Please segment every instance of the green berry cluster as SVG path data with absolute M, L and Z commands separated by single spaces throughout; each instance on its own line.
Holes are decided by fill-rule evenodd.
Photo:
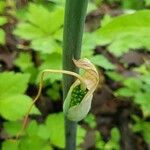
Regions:
M 81 85 L 77 85 L 73 90 L 71 94 L 71 98 L 70 107 L 74 106 L 81 102 L 84 97 L 88 91 L 88 89 L 83 89 L 82 90 Z

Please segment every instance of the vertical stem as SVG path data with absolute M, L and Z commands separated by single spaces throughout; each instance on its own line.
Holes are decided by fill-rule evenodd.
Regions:
M 75 58 L 75 59 L 79 59 L 80 58 L 81 48 L 82 39 L 84 26 L 85 19 L 88 1 L 89 0 L 66 0 L 65 13 L 64 33 L 63 42 L 63 68 L 64 70 L 68 70 L 79 73 L 78 72 L 78 70 L 73 63 L 72 59 Z M 76 135 L 77 123 L 75 122 L 69 121 L 66 117 L 65 120 L 65 126 L 66 146 L 65 150 L 75 150 L 76 146 Z M 65 100 L 67 94 L 70 87 L 74 80 L 74 78 L 67 75 L 64 75 L 63 78 L 63 85 L 64 83 L 63 92 L 63 99 Z

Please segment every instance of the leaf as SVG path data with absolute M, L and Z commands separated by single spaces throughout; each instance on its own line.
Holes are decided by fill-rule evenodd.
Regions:
M 39 125 L 38 134 L 39 137 L 45 140 L 49 139 L 50 137 L 50 135 L 48 131 L 49 129 L 48 130 L 47 126 L 43 125 Z
M 131 91 L 136 92 L 140 91 L 141 87 L 142 87 L 142 83 L 140 79 L 131 77 L 130 78 L 126 78 L 128 79 L 124 80 L 123 85 L 124 83 L 124 87 L 125 86 L 131 90 Z
M 118 129 L 117 128 L 113 128 L 111 131 L 111 139 L 115 142 L 119 142 L 120 138 L 120 133 Z
M 6 119 L 13 121 L 20 119 L 25 115 L 29 107 L 32 103 L 32 102 L 31 98 L 23 94 L 25 91 L 26 90 L 29 79 L 29 75 L 27 74 L 16 73 L 10 72 L 3 72 L 5 73 L 0 73 L 0 115 Z M 34 106 L 31 112 L 31 114 L 39 114 L 39 112 L 35 106 Z M 8 82 L 5 82 L 6 81 Z
M 7 18 L 5 17 L 0 16 L 0 26 L 1 26 L 7 23 Z
M 29 124 L 26 130 L 26 132 L 28 135 L 29 136 L 36 136 L 38 131 L 38 125 L 36 121 L 34 120 L 32 120 Z
M 14 30 L 14 34 L 22 38 L 27 40 L 31 40 L 39 38 L 44 37 L 44 32 L 43 34 L 42 29 L 41 31 L 38 27 L 30 25 L 29 23 L 21 23 L 19 24 L 18 24 L 16 29 Z
M 0 45 L 3 44 L 1 45 L 5 44 L 5 34 L 4 30 L 0 29 Z
M 45 32 L 49 34 L 49 33 L 53 34 L 51 33 L 55 32 L 62 26 L 64 18 L 63 19 L 64 11 L 62 8 L 58 8 L 53 11 L 49 12 L 46 8 L 41 5 L 37 5 L 32 3 L 30 3 L 28 10 L 29 12 L 27 16 L 29 22 L 34 25 L 40 28 Z M 55 20 L 55 23 L 52 21 Z
M 18 121 L 12 121 L 10 122 L 4 122 L 3 126 L 4 124 L 4 128 L 6 132 L 6 133 L 12 136 L 16 136 L 17 134 L 20 130 L 22 126 L 22 123 Z
M 115 93 L 116 96 L 131 97 L 135 96 L 136 93 L 131 90 L 132 89 L 127 88 L 123 87 L 125 88 L 119 88 Z
M 125 78 L 120 74 L 114 71 L 107 71 L 106 73 L 109 77 L 110 78 L 113 80 L 118 81 L 123 81 Z
M 18 24 L 16 29 L 14 30 L 14 34 L 26 40 L 31 40 L 31 45 L 30 45 L 34 50 L 39 51 L 43 53 L 49 53 L 57 52 L 61 50 L 60 44 L 57 43 L 57 37 L 55 37 L 55 35 L 61 28 L 63 24 L 64 16 L 63 18 L 64 13 L 64 9 L 61 7 L 57 7 L 51 11 L 50 11 L 45 7 L 39 4 L 35 4 L 31 3 L 30 4 L 28 8 L 28 12 L 26 18 L 26 23 L 25 21 L 21 23 Z M 55 23 L 52 21 L 55 20 Z
M 100 39 L 101 39 L 101 45 L 108 44 L 110 44 L 109 49 L 109 51 L 116 55 L 116 56 L 120 56 L 125 53 L 129 51 L 129 49 L 132 49 L 145 48 L 149 50 L 150 50 L 150 42 L 149 44 L 150 36 L 150 10 L 140 10 L 142 11 L 138 11 L 132 14 L 122 15 L 118 17 L 115 17 L 114 19 L 104 26 L 102 28 L 98 29 L 97 34 L 98 34 Z
M 95 32 L 91 32 L 93 33 L 86 33 L 83 35 L 82 48 L 82 57 L 91 57 L 92 53 L 93 55 L 93 50 L 100 42 L 99 38 Z
M 150 122 L 146 122 L 146 121 L 142 124 L 143 126 L 142 125 L 143 129 L 143 134 L 144 138 L 147 143 L 150 143 L 150 133 L 149 135 L 150 131 Z
M 48 130 L 47 132 L 49 133 L 50 137 L 50 143 L 55 146 L 59 148 L 64 148 L 65 146 L 65 138 L 64 123 L 64 115 L 61 113 L 56 113 L 58 114 L 53 114 L 49 115 L 47 119 L 46 120 L 46 125 Z M 77 140 L 77 145 L 81 144 L 83 142 L 85 135 L 85 130 L 83 129 L 79 126 L 78 125 Z
M 44 61 L 43 62 L 39 68 L 39 71 L 43 71 L 45 69 L 49 69 L 47 68 L 60 70 L 62 67 L 62 56 L 58 53 L 53 53 L 49 55 L 45 55 Z M 59 74 L 52 73 L 50 74 L 45 76 L 46 81 L 48 79 L 50 79 L 51 84 L 52 83 L 57 80 L 61 80 L 62 76 L 63 75 Z
M 90 59 L 92 63 L 103 68 L 107 70 L 111 70 L 115 69 L 115 66 L 107 60 L 107 58 L 102 55 L 94 55 L 96 56 L 92 56 Z
M 19 150 L 44 150 L 45 147 L 48 146 L 47 142 L 46 141 L 41 139 L 40 137 L 36 136 L 29 136 L 31 137 L 26 137 L 21 139 L 19 145 Z M 51 150 L 51 146 L 49 144 L 49 149 L 47 150 Z
M 61 51 L 61 47 L 56 41 L 53 37 L 49 36 L 50 37 L 45 37 L 37 39 L 34 39 L 31 44 L 31 48 L 36 49 L 34 50 L 41 51 L 43 53 L 51 54 L 51 53 L 55 52 L 59 52 Z
M 150 115 L 150 107 L 149 103 L 150 97 L 149 93 L 144 93 L 140 92 L 136 94 L 135 99 L 135 103 L 139 104 L 143 112 L 145 117 Z
M 22 72 L 23 71 L 24 71 L 29 68 L 34 66 L 33 61 L 32 63 L 32 58 L 30 54 L 31 53 L 27 53 L 23 52 L 19 54 L 18 58 L 16 58 L 14 64 L 20 68 Z
M 23 94 L 27 88 L 28 84 L 27 86 L 29 79 L 29 74 L 25 74 L 10 72 L 2 72 L 4 73 L 0 73 L 0 98 L 3 97 L 7 96 L 6 97 L 8 96 L 6 95 L 12 95 L 12 96 L 16 94 Z M 5 82 L 6 81 L 8 82 Z
M 94 115 L 92 114 L 88 114 L 86 118 L 84 120 L 85 124 L 86 122 L 90 127 L 94 129 L 97 125 L 96 124 L 96 119 Z
M 3 13 L 4 10 L 6 6 L 6 2 L 4 1 L 0 1 L 0 14 Z
M 11 140 L 7 140 L 3 142 L 2 145 L 2 150 L 19 150 L 18 147 L 18 142 L 16 142 Z
M 30 53 L 25 52 L 21 52 L 17 58 L 15 59 L 14 64 L 18 67 L 19 67 L 21 71 L 25 73 L 29 73 L 30 75 L 30 81 L 31 83 L 35 83 L 36 77 L 37 79 L 38 70 L 34 65 L 32 61 L 32 58 Z
M 13 95 L 9 95 L 5 97 L 0 98 L 0 115 L 6 119 L 12 121 L 18 120 L 23 118 L 28 110 L 32 103 L 32 102 L 31 98 L 25 95 L 15 95 L 11 94 Z M 30 113 L 31 114 L 40 114 L 37 108 L 36 109 L 35 105 Z

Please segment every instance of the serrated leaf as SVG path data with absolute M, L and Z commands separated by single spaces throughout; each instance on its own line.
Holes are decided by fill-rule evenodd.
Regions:
M 31 48 L 33 48 L 35 50 L 40 51 L 43 53 L 48 53 L 57 52 L 61 50 L 61 49 L 60 45 L 55 41 L 57 41 L 57 37 L 55 37 L 55 33 L 56 33 L 59 31 L 63 24 L 63 19 L 64 19 L 63 15 L 64 13 L 64 9 L 60 7 L 55 8 L 50 11 L 45 7 L 41 5 L 31 3 L 29 6 L 27 15 L 26 22 L 23 22 L 18 25 L 14 32 L 14 34 L 26 40 L 31 40 Z M 55 20 L 55 23 L 52 21 Z
M 109 51 L 116 55 L 116 56 L 120 56 L 124 53 L 128 51 L 129 49 L 146 48 L 149 50 L 150 50 L 150 46 L 149 42 L 150 38 L 150 10 L 140 10 L 142 11 L 138 11 L 133 14 L 122 15 L 113 19 L 107 24 L 98 30 L 97 33 L 98 34 L 100 39 L 101 39 L 101 45 L 106 44 L 110 44 L 109 49 Z
M 111 70 L 115 69 L 115 66 L 110 62 L 109 61 L 107 58 L 102 55 L 94 55 L 96 56 L 92 56 L 90 59 L 92 63 L 103 68 L 107 70 Z
M 29 22 L 30 22 L 34 25 L 38 26 L 39 27 L 45 32 L 49 34 L 50 33 L 56 32 L 61 26 L 63 23 L 64 17 L 63 19 L 64 11 L 62 8 L 58 8 L 51 12 L 49 12 L 46 8 L 41 5 L 36 5 L 32 3 L 33 4 L 30 4 L 29 8 L 29 12 L 27 16 Z M 55 18 L 55 23 L 53 23 L 53 21 Z
M 0 98 L 0 115 L 6 119 L 11 121 L 15 121 L 23 118 L 28 110 L 32 103 L 32 102 L 31 98 L 25 95 L 15 95 L 11 94 L 13 95 L 8 95 L 5 97 Z M 37 108 L 36 109 L 35 105 L 30 113 L 31 114 L 40 114 Z

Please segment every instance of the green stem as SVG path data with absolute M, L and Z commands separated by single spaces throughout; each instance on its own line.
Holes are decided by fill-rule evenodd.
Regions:
M 72 71 L 78 73 L 78 70 L 73 63 L 72 59 L 75 58 L 75 59 L 79 59 L 80 58 L 82 39 L 84 26 L 86 13 L 87 8 L 88 0 L 66 0 L 65 13 L 64 33 L 63 42 L 63 69 L 66 70 Z M 65 120 L 65 126 L 66 146 L 65 150 L 75 150 L 76 146 L 76 135 L 77 123 L 75 122 L 69 121 L 66 117 Z M 63 86 L 64 84 L 63 91 L 63 99 L 65 100 L 67 94 L 71 85 L 74 81 L 74 78 L 70 76 L 66 75 L 64 75 L 63 78 Z

